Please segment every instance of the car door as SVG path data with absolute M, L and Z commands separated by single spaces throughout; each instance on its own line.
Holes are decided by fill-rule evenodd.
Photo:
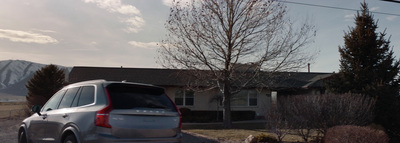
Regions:
M 56 110 L 49 111 L 47 114 L 47 136 L 50 140 L 59 142 L 57 141 L 61 140 L 58 138 L 61 136 L 62 130 L 65 127 L 68 122 L 69 124 L 69 119 L 70 113 L 73 113 L 75 109 L 71 108 L 70 108 L 73 101 L 78 92 L 79 88 L 80 87 L 75 87 L 73 88 L 69 88 L 61 100 L 59 105 Z
M 34 142 L 41 142 L 43 139 L 46 133 L 46 131 L 44 127 L 46 122 L 47 122 L 47 119 L 42 116 L 36 114 L 30 117 L 30 124 L 28 130 L 29 135 L 30 139 Z
M 58 105 L 60 101 L 65 93 L 65 90 L 61 90 L 52 96 L 52 98 L 48 100 L 46 104 L 42 107 L 41 111 L 41 115 L 36 114 L 33 116 L 29 126 L 28 129 L 29 136 L 33 142 L 37 142 L 41 143 L 46 142 L 52 142 L 52 140 L 48 137 L 47 133 L 48 113 L 49 112 L 57 108 Z

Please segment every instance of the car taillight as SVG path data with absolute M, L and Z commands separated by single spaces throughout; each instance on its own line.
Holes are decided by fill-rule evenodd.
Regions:
M 178 112 L 180 117 L 179 120 L 179 127 L 177 128 L 182 128 L 182 115 L 180 111 L 176 105 L 175 106 L 175 107 Z M 175 103 L 174 102 L 174 104 L 175 104 Z
M 109 128 L 111 128 L 111 125 L 109 123 L 109 113 L 112 109 L 112 107 L 108 105 L 109 106 L 107 106 L 101 110 L 99 111 L 97 111 L 96 116 L 95 125 L 98 126 Z
M 182 115 L 179 109 L 175 103 L 176 102 L 173 102 L 167 95 L 168 98 L 173 104 L 175 108 L 179 115 L 179 127 L 177 128 L 182 128 Z
M 108 89 L 105 89 L 107 98 L 109 102 L 107 106 L 104 108 L 96 112 L 95 125 L 98 126 L 109 128 L 111 128 L 111 125 L 109 123 L 109 114 L 112 110 L 113 109 L 112 104 L 110 98 L 110 96 L 107 90 Z

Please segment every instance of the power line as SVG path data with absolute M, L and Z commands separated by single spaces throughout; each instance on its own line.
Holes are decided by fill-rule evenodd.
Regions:
M 400 1 L 396 0 L 381 0 L 384 1 L 397 3 L 400 3 Z
M 355 11 L 359 11 L 359 10 L 347 8 L 338 7 L 330 6 L 321 5 L 313 4 L 304 3 L 296 2 L 284 1 L 278 0 L 279 2 L 288 3 L 301 5 L 312 6 L 317 7 L 328 8 L 335 9 L 344 10 Z M 400 14 L 396 14 L 390 13 L 381 12 L 369 11 L 372 13 L 378 14 L 389 15 L 396 16 L 400 16 Z M 399 1 L 395 1 L 395 2 L 399 2 L 400 3 Z

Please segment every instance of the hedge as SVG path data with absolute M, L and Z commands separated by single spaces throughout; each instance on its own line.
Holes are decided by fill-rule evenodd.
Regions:
M 223 116 L 223 112 L 221 111 L 191 111 L 190 109 L 186 108 L 180 108 L 180 110 L 182 114 L 182 118 L 183 122 L 195 122 L 200 123 L 213 122 L 217 122 L 222 121 Z M 255 115 L 256 115 L 255 111 L 231 111 L 232 122 L 233 121 L 238 121 L 251 120 L 255 119 Z

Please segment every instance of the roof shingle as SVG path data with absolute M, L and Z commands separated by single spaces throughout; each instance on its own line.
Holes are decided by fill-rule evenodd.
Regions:
M 132 82 L 151 84 L 161 86 L 186 86 L 188 77 L 182 76 L 190 70 L 170 69 L 142 68 L 121 68 L 99 67 L 74 67 L 70 73 L 69 78 L 69 83 L 74 83 L 82 81 L 101 79 L 112 81 L 122 81 L 124 80 Z M 273 79 L 275 83 L 272 88 L 301 88 L 320 87 L 324 86 L 321 80 L 333 74 L 329 73 L 316 73 L 294 72 L 283 72 Z

